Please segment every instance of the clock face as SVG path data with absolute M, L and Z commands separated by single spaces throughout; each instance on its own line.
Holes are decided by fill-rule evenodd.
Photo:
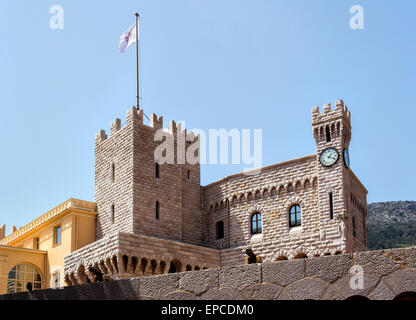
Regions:
M 349 153 L 348 149 L 345 148 L 343 151 L 343 156 L 344 164 L 346 168 L 350 168 L 350 160 Z
M 331 147 L 322 151 L 321 155 L 320 156 L 320 161 L 323 166 L 329 167 L 335 164 L 337 161 L 339 157 L 339 155 L 336 149 L 332 147 Z

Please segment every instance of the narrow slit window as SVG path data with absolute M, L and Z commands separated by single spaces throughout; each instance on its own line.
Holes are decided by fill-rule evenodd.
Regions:
M 334 215 L 333 200 L 333 196 L 332 192 L 330 193 L 329 194 L 329 198 L 330 214 L 330 219 L 332 220 Z
M 61 244 L 61 226 L 57 226 L 56 228 L 55 226 L 54 239 L 55 245 L 57 245 Z
M 157 163 L 155 163 L 155 174 L 156 178 L 160 178 L 160 165 Z
M 111 182 L 113 182 L 114 184 L 115 178 L 115 165 L 113 162 L 110 167 L 110 176 Z
M 355 219 L 353 216 L 352 220 L 353 228 L 353 236 L 356 237 L 356 226 Z
M 158 201 L 156 201 L 155 210 L 155 216 L 156 220 L 159 220 L 160 216 L 160 206 Z
M 115 220 L 115 207 L 113 203 L 110 208 L 110 213 L 111 223 L 114 224 Z
M 190 170 L 187 170 L 187 178 L 189 181 L 190 177 Z

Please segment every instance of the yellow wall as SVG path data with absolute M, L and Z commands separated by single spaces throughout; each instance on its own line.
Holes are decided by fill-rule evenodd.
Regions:
M 56 273 L 60 273 L 60 286 L 64 286 L 64 257 L 68 254 L 90 243 L 95 241 L 95 229 L 96 221 L 94 212 L 84 212 L 79 209 L 70 209 L 59 215 L 54 219 L 26 233 L 8 245 L 15 247 L 14 251 L 0 246 L 0 294 L 6 293 L 7 283 L 7 277 L 9 272 L 13 266 L 20 262 L 29 262 L 35 265 L 41 271 L 43 283 L 41 288 L 47 288 L 54 287 L 53 276 Z M 55 244 L 55 228 L 61 225 L 61 244 Z M 34 250 L 34 238 L 39 237 L 39 250 Z M 8 253 L 3 254 L 8 257 L 6 262 L 2 260 L 3 251 Z M 21 248 L 26 249 L 16 249 L 16 247 Z
M 21 248 L 10 247 L 4 246 L 0 246 L 0 294 L 5 294 L 7 291 L 7 281 L 9 272 L 15 265 L 25 263 L 29 263 L 33 265 L 37 268 L 41 275 L 42 279 L 42 288 L 46 287 L 45 279 L 46 259 L 46 252 L 36 250 L 28 250 Z

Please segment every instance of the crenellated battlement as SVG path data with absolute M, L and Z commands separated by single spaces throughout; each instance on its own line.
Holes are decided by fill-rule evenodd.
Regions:
M 144 124 L 143 119 L 144 114 L 143 109 L 137 110 L 138 109 L 134 106 L 126 111 L 126 121 L 123 127 L 130 124 L 134 125 L 138 125 L 157 130 L 163 129 L 163 116 L 157 116 L 154 112 L 150 116 L 150 121 L 149 125 Z M 186 137 L 186 141 L 194 141 L 200 137 L 191 132 L 187 132 L 186 128 L 182 128 L 182 124 L 171 120 L 166 131 L 176 137 L 179 135 Z M 122 129 L 122 121 L 117 117 L 110 125 L 109 137 L 114 136 L 118 131 Z M 95 136 L 96 143 L 100 143 L 106 140 L 108 136 L 105 130 L 100 130 Z
M 330 103 L 323 105 L 323 112 L 320 112 L 320 107 L 318 106 L 312 108 L 312 124 L 317 125 L 322 122 L 326 122 L 333 119 L 338 117 L 343 116 L 349 125 L 351 125 L 351 116 L 350 112 L 344 102 L 340 99 L 335 102 L 335 107 L 333 110 Z
M 335 103 L 335 107 L 333 110 L 330 103 L 324 105 L 322 113 L 319 106 L 312 108 L 312 127 L 313 133 L 316 143 L 324 142 L 328 142 L 328 136 L 333 137 L 342 137 L 342 141 L 346 147 L 348 146 L 351 136 L 351 114 L 343 100 L 337 100 Z
M 113 136 L 117 131 L 121 129 L 121 120 L 118 118 L 117 118 L 112 122 L 110 124 L 110 136 Z
M 150 127 L 151 127 L 158 130 L 163 128 L 163 116 L 157 117 L 158 116 L 154 113 L 152 113 L 150 117 Z

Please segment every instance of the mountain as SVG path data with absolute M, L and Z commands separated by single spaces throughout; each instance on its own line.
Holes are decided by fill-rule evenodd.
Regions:
M 367 247 L 371 250 L 402 247 L 415 246 L 416 244 L 416 201 L 395 201 L 393 202 L 383 202 L 373 203 L 368 205 L 367 225 Z

